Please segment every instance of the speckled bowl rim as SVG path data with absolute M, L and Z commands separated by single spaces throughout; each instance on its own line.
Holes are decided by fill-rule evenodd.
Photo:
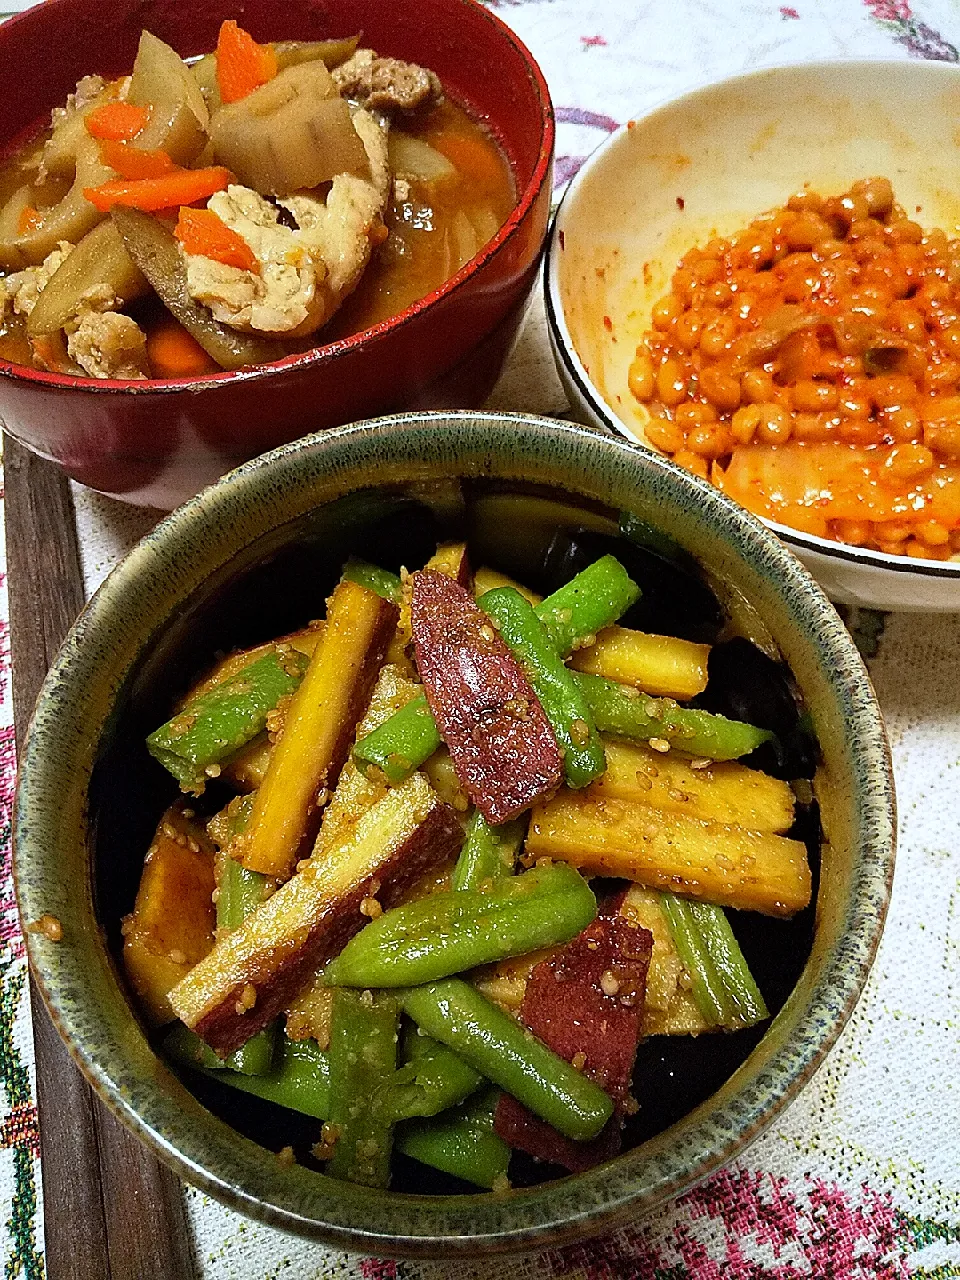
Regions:
M 861 658 L 832 606 L 801 564 L 766 528 L 709 485 L 654 454 L 575 425 L 525 415 L 435 413 L 393 416 L 304 438 L 244 465 L 170 515 L 132 550 L 83 610 L 45 681 L 26 743 L 15 808 L 14 867 L 21 915 L 28 922 L 48 911 L 62 919 L 65 940 L 55 944 L 36 931 L 26 934 L 31 966 L 54 1022 L 88 1081 L 116 1115 L 182 1177 L 233 1208 L 279 1228 L 345 1248 L 389 1255 L 436 1257 L 530 1250 L 608 1229 L 682 1191 L 741 1152 L 804 1086 L 836 1039 L 860 995 L 879 941 L 893 874 L 895 819 L 891 761 L 878 706 Z M 94 918 L 85 796 L 96 745 L 123 678 L 101 657 L 113 655 L 123 673 L 154 635 L 135 620 L 132 600 L 160 598 L 169 573 L 180 574 L 180 597 L 274 521 L 260 513 L 287 500 L 282 521 L 361 486 L 430 477 L 440 472 L 550 482 L 614 505 L 656 503 L 663 527 L 676 520 L 715 540 L 714 571 L 740 563 L 744 589 L 758 604 L 779 599 L 787 615 L 773 634 L 782 647 L 807 655 L 830 698 L 824 712 L 847 731 L 839 758 L 850 771 L 855 812 L 851 887 L 837 944 L 808 982 L 812 961 L 774 1025 L 795 1024 L 786 1040 L 772 1031 L 719 1091 L 663 1134 L 591 1172 L 504 1196 L 474 1195 L 451 1198 L 397 1195 L 339 1184 L 297 1166 L 284 1166 L 203 1109 L 151 1049 L 125 998 Z M 80 863 L 86 894 L 70 893 L 61 870 L 65 860 Z M 205 568 L 178 553 L 199 546 Z M 491 456 L 509 430 L 509 450 Z M 770 1055 L 762 1050 L 771 1037 L 782 1041 Z
M 608 154 L 618 146 L 624 134 L 660 112 L 687 103 L 694 105 L 703 97 L 720 88 L 815 68 L 832 73 L 863 67 L 875 69 L 879 78 L 887 67 L 905 68 L 904 60 L 851 58 L 805 62 L 786 62 L 719 79 L 661 101 L 627 121 L 595 148 L 566 188 L 556 210 L 545 250 L 543 288 L 548 330 L 555 358 L 601 424 L 631 442 L 634 447 L 658 453 L 648 441 L 639 439 L 617 415 L 590 376 L 577 351 L 563 309 L 558 278 L 559 238 L 571 233 L 563 218 L 580 188 L 595 169 L 602 167 Z M 878 569 L 905 576 L 960 579 L 960 562 L 913 558 L 845 544 L 792 528 L 777 521 L 761 518 L 764 524 L 790 545 L 847 563 Z M 956 64 L 926 61 L 916 65 L 919 74 L 960 76 Z

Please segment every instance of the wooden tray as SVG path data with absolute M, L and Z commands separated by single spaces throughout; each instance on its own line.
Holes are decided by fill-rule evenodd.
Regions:
M 197 1274 L 180 1182 L 112 1116 L 86 1083 L 68 1055 L 31 982 L 44 1205 L 47 1280 L 190 1280 Z M 8 437 L 4 437 L 5 506 L 16 741 L 21 746 L 40 685 L 65 635 L 85 602 L 69 483 L 55 466 L 34 456 Z

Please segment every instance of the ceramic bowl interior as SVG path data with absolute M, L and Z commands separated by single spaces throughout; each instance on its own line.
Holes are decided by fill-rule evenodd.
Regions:
M 960 75 L 948 64 L 902 61 L 807 64 L 760 71 L 700 89 L 630 122 L 596 151 L 569 188 L 558 215 L 549 251 L 548 285 L 551 337 L 561 374 L 573 401 L 588 418 L 645 443 L 646 411 L 627 390 L 627 371 L 655 301 L 667 292 L 678 261 L 690 247 L 732 233 L 805 186 L 833 195 L 860 178 L 878 174 L 890 177 L 897 199 L 926 227 L 960 228 L 960 196 L 944 171 L 942 157 L 955 149 Z M 846 546 L 776 525 L 777 530 L 836 600 L 889 609 L 960 609 L 960 563 L 915 560 Z
M 289 1230 L 370 1252 L 434 1256 L 527 1248 L 591 1233 L 661 1202 L 741 1151 L 802 1087 L 838 1034 L 861 990 L 879 938 L 893 866 L 893 803 L 889 759 L 878 709 L 859 656 L 835 612 L 802 567 L 772 534 L 709 486 L 653 454 L 574 426 L 514 415 L 435 415 L 384 420 L 305 439 L 241 468 L 176 512 L 131 552 L 80 617 L 45 685 L 26 748 L 16 808 L 15 862 L 21 913 L 27 923 L 49 912 L 63 922 L 62 942 L 28 933 L 33 967 L 55 1020 L 85 1074 L 120 1118 L 183 1176 L 242 1211 Z M 144 737 L 217 650 L 260 641 L 318 615 L 348 551 L 416 565 L 430 553 L 438 531 L 468 533 L 480 557 L 519 574 L 556 527 L 602 520 L 624 508 L 655 525 L 696 556 L 741 628 L 778 647 L 794 674 L 822 754 L 816 783 L 825 833 L 818 898 L 797 925 L 781 925 L 791 948 L 773 1022 L 762 1034 L 721 1038 L 693 1064 L 701 1079 L 685 1093 L 670 1083 L 674 1064 L 649 1051 L 645 1109 L 631 1133 L 635 1148 L 589 1173 L 516 1189 L 505 1195 L 447 1195 L 456 1188 L 400 1171 L 399 1190 L 379 1192 L 332 1181 L 317 1171 L 267 1158 L 258 1138 L 275 1150 L 289 1141 L 303 1147 L 303 1121 L 285 1131 L 274 1113 L 261 1122 L 252 1098 L 230 1114 L 221 1087 L 186 1086 L 157 1055 L 129 999 L 117 965 L 120 917 L 132 904 L 144 852 L 173 787 L 142 747 Z

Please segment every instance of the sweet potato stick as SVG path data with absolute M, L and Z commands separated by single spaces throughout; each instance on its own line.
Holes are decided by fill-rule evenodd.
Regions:
M 455 813 L 440 801 L 424 778 L 417 773 L 399 788 L 393 789 L 346 830 L 342 841 L 311 860 L 235 930 L 224 937 L 170 994 L 176 1014 L 220 1054 L 232 1052 L 288 1006 L 316 972 L 368 921 L 360 905 L 375 895 L 384 908 L 392 905 L 420 876 L 454 856 L 464 837 Z
M 525 846 L 526 854 L 568 861 L 586 874 L 627 878 L 650 888 L 664 889 L 707 902 L 786 917 L 806 906 L 811 896 L 811 877 L 804 844 L 784 837 L 664 811 L 632 801 L 588 797 L 565 791 L 533 810 Z
M 555 956 L 534 968 L 526 987 L 520 1017 L 530 1030 L 566 1061 L 571 1061 L 612 1096 L 617 1114 L 591 1143 L 571 1142 L 510 1095 L 502 1095 L 496 1112 L 495 1131 L 512 1146 L 576 1172 L 611 1158 L 620 1147 L 620 1112 L 630 1086 L 644 1002 L 645 983 L 653 942 L 651 934 L 616 914 L 601 916 Z
M 133 912 L 123 922 L 125 972 L 152 1024 L 161 1025 L 175 1017 L 169 1001 L 169 992 L 214 945 L 214 850 L 204 831 L 176 807 L 164 813 L 146 857 Z
M 690 761 L 673 752 L 663 753 L 641 744 L 608 738 L 605 742 L 607 769 L 590 787 L 590 796 L 635 800 L 651 806 L 760 831 L 783 833 L 789 830 L 794 820 L 795 796 L 788 783 L 734 762 L 717 763 L 700 760 L 693 769 Z
M 572 656 L 571 666 L 582 672 L 598 675 L 617 682 L 634 686 L 649 694 L 687 700 L 703 692 L 707 683 L 707 662 L 710 646 L 678 638 L 651 634 L 618 626 L 612 626 L 598 633 L 594 644 L 580 649 Z
M 417 664 L 431 710 L 465 788 L 488 822 L 495 826 L 514 818 L 538 797 L 552 790 L 560 780 L 562 765 L 556 738 L 541 704 L 518 663 L 485 614 L 476 605 L 468 592 L 453 580 L 434 570 L 414 574 L 411 613 Z
M 332 786 L 345 759 L 357 723 L 365 707 L 396 623 L 397 608 L 367 589 L 345 580 L 338 585 L 330 599 L 324 635 L 290 704 L 281 738 L 273 752 L 262 786 L 258 789 L 249 825 L 233 852 L 248 869 L 287 880 L 302 852 L 308 851 L 321 821 L 318 795 Z

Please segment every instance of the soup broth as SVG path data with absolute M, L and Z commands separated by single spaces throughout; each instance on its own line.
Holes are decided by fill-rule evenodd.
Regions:
M 254 46 L 278 72 L 248 95 L 281 94 L 306 67 L 321 84 L 319 105 L 343 111 L 337 126 L 359 154 L 339 152 L 324 169 L 307 147 L 305 170 L 275 154 L 292 149 L 293 134 L 255 135 L 256 113 L 237 117 L 245 101 L 222 101 L 216 61 L 208 54 L 188 68 L 169 47 L 145 33 L 133 76 L 109 84 L 88 76 L 45 132 L 7 156 L 0 172 L 0 359 L 37 368 L 97 377 L 185 377 L 261 363 L 349 336 L 390 318 L 450 279 L 497 233 L 515 202 L 515 184 L 509 164 L 491 134 L 445 93 L 433 72 L 355 48 L 356 40 L 327 42 L 327 47 L 286 44 Z M 206 134 L 184 153 L 180 138 L 156 138 L 149 105 L 140 133 L 113 136 L 130 112 L 146 49 L 179 67 L 187 85 L 185 101 L 206 117 Z M 78 201 L 76 176 L 86 162 L 97 183 L 83 190 L 76 236 L 36 240 L 71 200 Z M 77 247 L 95 233 L 110 240 L 113 277 L 81 272 Z M 311 188 L 290 188 L 300 172 L 326 175 Z M 237 146 L 222 120 L 253 129 Z M 170 204 L 146 191 L 150 182 L 170 185 Z M 415 72 L 430 89 L 415 100 L 407 91 Z M 155 279 L 148 263 L 167 262 L 166 277 Z M 193 199 L 208 175 L 215 192 Z M 34 308 L 49 288 L 59 305 L 46 305 Z M 57 162 L 66 140 L 75 154 Z

